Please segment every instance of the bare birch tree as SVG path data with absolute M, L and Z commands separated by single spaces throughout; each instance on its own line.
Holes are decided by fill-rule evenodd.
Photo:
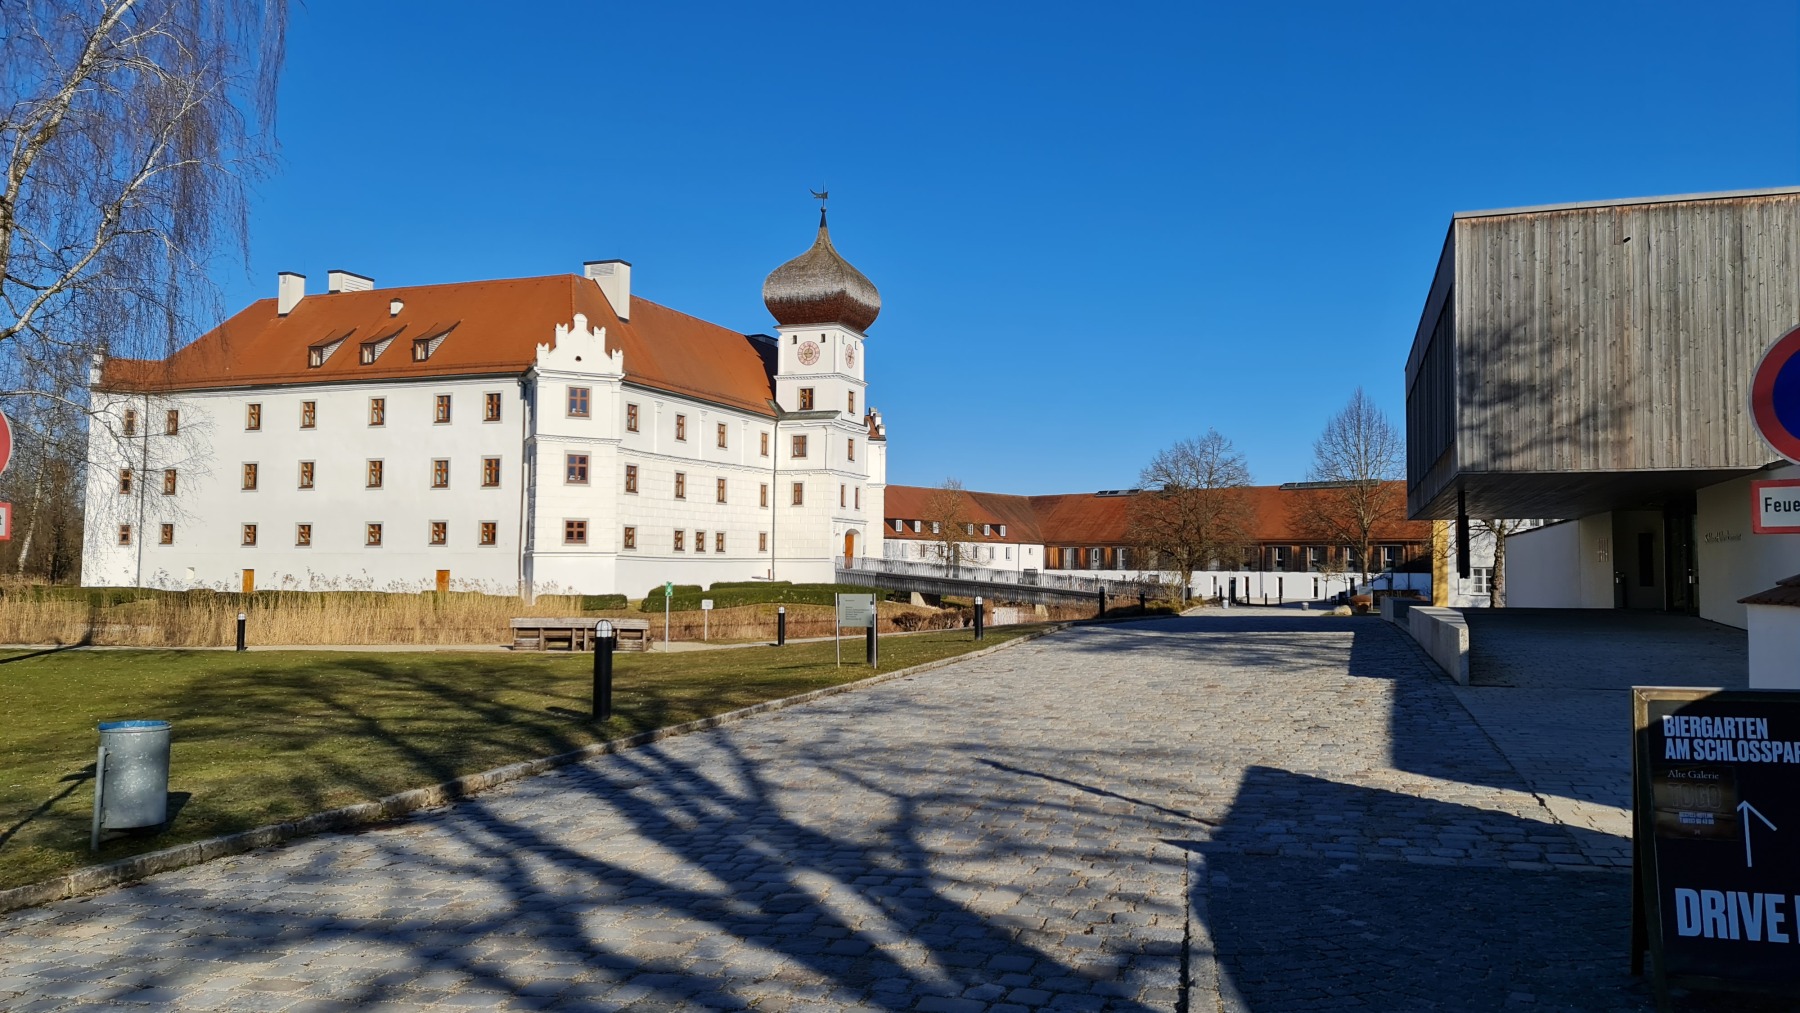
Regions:
M 218 313 L 218 296 L 208 273 L 219 253 L 246 253 L 246 186 L 272 163 L 276 88 L 284 47 L 287 0 L 0 0 L 0 393 L 0 402 L 19 423 L 15 437 L 17 474 L 8 473 L 3 492 L 20 500 L 18 522 L 26 536 L 13 565 L 24 573 L 37 543 L 35 518 L 63 516 L 71 499 L 80 512 L 80 454 L 70 459 L 71 435 L 87 425 L 87 377 L 93 355 L 161 359 Z M 73 462 L 77 475 L 57 472 Z
M 946 576 L 957 576 L 963 562 L 972 560 L 971 543 L 973 539 L 968 496 L 961 482 L 954 478 L 947 478 L 926 501 L 925 512 L 935 556 L 942 565 Z
M 1245 491 L 1251 479 L 1245 458 L 1226 437 L 1211 428 L 1201 437 L 1181 441 L 1159 453 L 1141 473 L 1139 482 L 1147 490 L 1132 499 L 1129 538 L 1147 558 L 1153 555 L 1162 569 L 1179 575 L 1179 599 L 1185 604 L 1194 571 L 1210 568 L 1219 559 L 1236 559 L 1249 540 L 1253 517 Z
M 1487 534 L 1493 541 L 1493 559 L 1490 583 L 1490 607 L 1496 608 L 1505 607 L 1506 602 L 1505 553 L 1506 540 L 1509 535 L 1519 533 L 1536 526 L 1536 521 L 1490 518 L 1472 522 L 1473 533 Z
M 1297 500 L 1297 526 L 1310 537 L 1354 550 L 1356 564 L 1346 568 L 1359 573 L 1366 584 L 1378 533 L 1387 526 L 1405 519 L 1406 506 L 1403 488 L 1395 482 L 1401 477 L 1405 454 L 1400 433 L 1389 420 L 1359 386 L 1344 409 L 1330 419 L 1315 445 L 1310 487 Z

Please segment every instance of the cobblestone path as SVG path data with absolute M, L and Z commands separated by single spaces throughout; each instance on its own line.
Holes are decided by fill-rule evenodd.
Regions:
M 1250 609 L 1158 623 L 1075 629 L 989 656 L 581 765 L 365 833 L 329 835 L 157 877 L 127 889 L 0 917 L 0 1009 L 148 1008 L 256 1010 L 509 1008 L 1008 1011 L 1025 1010 L 1646 1010 L 1647 991 L 1624 972 L 1629 878 L 1592 828 L 1571 828 L 1540 797 L 1412 644 L 1385 623 Z

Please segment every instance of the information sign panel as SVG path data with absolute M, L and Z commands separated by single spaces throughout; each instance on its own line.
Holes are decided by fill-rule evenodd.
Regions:
M 1800 694 L 1791 692 L 1635 687 L 1634 694 L 1634 877 L 1638 890 L 1634 907 L 1633 962 L 1647 947 L 1659 996 L 1672 986 L 1800 993 Z
M 10 540 L 12 536 L 11 530 L 12 524 L 11 504 L 7 502 L 0 502 L 0 541 Z
M 837 600 L 837 624 L 840 628 L 847 627 L 869 628 L 875 626 L 875 596 L 871 594 L 839 594 Z
M 672 598 L 673 594 L 673 588 L 674 586 L 672 582 L 665 582 L 665 598 Z
M 1752 481 L 1752 531 L 1759 534 L 1800 533 L 1800 479 L 1767 479 Z
M 714 602 L 710 599 L 702 599 L 700 606 L 703 611 L 710 611 L 714 609 Z

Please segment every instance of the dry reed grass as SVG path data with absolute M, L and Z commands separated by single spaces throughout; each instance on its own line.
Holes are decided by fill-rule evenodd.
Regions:
M 662 616 L 629 609 L 583 611 L 580 596 L 541 596 L 530 606 L 516 598 L 466 593 L 439 595 L 372 592 L 316 593 L 268 592 L 245 596 L 201 592 L 167 593 L 108 606 L 78 599 L 8 594 L 0 597 L 0 644 L 83 644 L 128 647 L 222 647 L 234 645 L 239 610 L 247 616 L 247 640 L 255 646 L 394 645 L 495 645 L 511 643 L 510 618 L 535 616 L 650 619 L 652 638 L 662 637 Z M 717 642 L 772 641 L 776 635 L 776 605 L 761 604 L 714 610 L 708 619 L 696 610 L 670 614 L 670 639 L 686 641 L 706 639 Z M 881 631 L 958 628 L 967 620 L 963 612 L 884 602 L 880 609 Z M 792 640 L 832 635 L 834 611 L 830 606 L 788 605 L 788 635 Z

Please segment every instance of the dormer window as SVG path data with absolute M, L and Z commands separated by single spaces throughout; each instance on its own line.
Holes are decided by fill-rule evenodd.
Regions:
M 310 347 L 308 351 L 308 368 L 319 368 L 324 364 L 343 342 L 343 338 Z
M 412 344 L 412 359 L 416 362 L 423 362 L 428 360 L 431 352 L 431 343 L 429 339 L 415 339 Z
M 396 330 L 392 333 L 368 342 L 362 343 L 360 347 L 361 351 L 360 362 L 364 365 L 373 364 L 395 339 L 400 331 Z

